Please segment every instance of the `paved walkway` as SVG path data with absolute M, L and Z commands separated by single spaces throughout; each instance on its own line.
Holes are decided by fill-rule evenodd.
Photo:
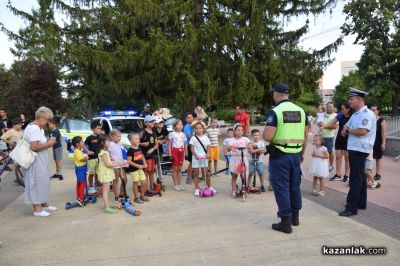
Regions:
M 185 192 L 172 192 L 170 178 L 166 178 L 167 190 L 163 197 L 153 197 L 151 202 L 140 205 L 143 215 L 139 217 L 133 217 L 122 211 L 114 215 L 103 214 L 101 201 L 88 207 L 68 210 L 63 209 L 65 202 L 74 198 L 75 182 L 72 161 L 64 161 L 65 181 L 52 180 L 52 203 L 61 208 L 48 218 L 36 218 L 31 216 L 31 208 L 23 204 L 22 196 L 0 213 L 0 239 L 3 243 L 0 249 L 0 265 L 108 265 L 112 264 L 125 265 L 263 265 L 267 264 L 288 265 L 315 265 L 319 264 L 336 265 L 353 264 L 376 265 L 397 265 L 400 258 L 400 241 L 348 218 L 339 217 L 337 213 L 311 201 L 304 197 L 301 215 L 301 225 L 295 228 L 292 234 L 282 234 L 271 229 L 271 223 L 277 221 L 275 203 L 273 193 L 269 192 L 258 195 L 251 195 L 246 203 L 230 198 L 229 187 L 230 177 L 223 175 L 213 178 L 213 184 L 219 191 L 218 195 L 212 198 L 194 198 L 192 186 Z M 321 251 L 323 245 L 336 246 L 362 245 L 368 247 L 385 247 L 388 251 L 388 255 L 376 256 L 322 256 Z
M 400 164 L 392 162 L 390 158 L 384 158 L 383 185 L 381 189 L 368 192 L 368 209 L 351 218 L 338 217 L 337 212 L 343 207 L 348 188 L 346 182 L 328 182 L 327 195 L 324 199 L 309 195 L 311 188 L 310 177 L 306 176 L 302 183 L 303 201 L 300 227 L 294 227 L 294 232 L 289 235 L 276 232 L 271 229 L 271 223 L 276 221 L 276 206 L 273 193 L 269 192 L 258 195 L 251 195 L 246 204 L 229 197 L 230 177 L 223 175 L 213 178 L 213 185 L 220 191 L 216 197 L 204 199 L 194 198 L 192 186 L 185 192 L 172 192 L 170 177 L 166 176 L 167 190 L 163 197 L 153 197 L 151 202 L 140 206 L 143 216 L 133 217 L 122 211 L 114 215 L 102 214 L 102 202 L 82 208 L 67 210 L 63 209 L 65 202 L 74 198 L 75 181 L 72 161 L 64 161 L 66 179 L 62 181 L 52 180 L 52 203 L 61 208 L 48 218 L 36 218 L 31 216 L 31 208 L 23 204 L 22 188 L 14 184 L 12 175 L 8 176 L 0 185 L 0 209 L 6 208 L 0 212 L 0 265 L 84 265 L 88 264 L 107 265 L 111 264 L 128 265 L 136 264 L 151 265 L 204 265 L 261 265 L 270 264 L 293 265 L 305 265 L 326 264 L 330 265 L 353 264 L 380 265 L 397 265 L 400 257 L 400 199 L 394 196 L 399 192 L 398 176 Z M 336 246 L 362 245 L 368 247 L 385 247 L 388 251 L 388 255 L 378 256 L 322 256 L 321 251 L 323 245 Z M 304 167 L 306 173 L 308 161 L 310 157 L 306 156 Z

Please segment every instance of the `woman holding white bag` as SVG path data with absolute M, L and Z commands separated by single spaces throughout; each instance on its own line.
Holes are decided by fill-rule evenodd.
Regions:
M 24 132 L 24 140 L 29 143 L 32 151 L 38 153 L 32 164 L 26 169 L 25 176 L 25 204 L 32 204 L 33 208 L 33 215 L 39 217 L 45 217 L 50 215 L 49 211 L 54 211 L 58 209 L 48 204 L 48 200 L 50 195 L 51 185 L 48 156 L 48 148 L 52 147 L 55 143 L 55 137 L 46 138 L 43 130 L 49 120 L 53 118 L 53 112 L 48 108 L 42 105 L 35 113 L 35 120 L 27 126 Z

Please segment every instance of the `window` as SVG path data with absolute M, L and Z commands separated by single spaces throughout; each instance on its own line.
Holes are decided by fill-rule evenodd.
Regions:
M 133 132 L 137 133 L 141 132 L 143 128 L 143 124 L 142 120 L 136 119 L 123 119 L 119 120 L 110 120 L 110 124 L 111 123 L 113 129 L 117 129 L 123 133 L 127 133 L 128 134 Z

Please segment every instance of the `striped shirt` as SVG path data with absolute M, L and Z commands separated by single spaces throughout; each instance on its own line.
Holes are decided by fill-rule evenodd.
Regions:
M 213 128 L 211 127 L 207 129 L 207 134 L 209 139 L 211 143 L 211 144 L 209 145 L 214 147 L 219 146 L 218 140 L 218 136 L 221 134 L 219 128 Z

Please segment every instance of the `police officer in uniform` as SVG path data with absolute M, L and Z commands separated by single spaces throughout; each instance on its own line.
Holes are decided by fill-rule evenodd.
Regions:
M 265 141 L 269 142 L 268 151 L 270 155 L 269 164 L 270 180 L 274 191 L 275 197 L 278 207 L 278 216 L 282 220 L 278 223 L 272 224 L 272 229 L 287 233 L 292 233 L 292 226 L 299 226 L 299 211 L 302 207 L 302 203 L 300 187 L 301 179 L 301 163 L 306 146 L 307 131 L 307 123 L 306 114 L 304 110 L 289 100 L 289 86 L 283 83 L 278 83 L 273 86 L 273 96 L 276 106 L 267 114 L 267 123 L 264 132 L 264 137 Z
M 376 131 L 376 116 L 365 104 L 364 99 L 367 94 L 366 92 L 352 88 L 350 88 L 349 101 L 350 107 L 355 111 L 341 132 L 343 136 L 348 136 L 348 141 L 347 148 L 349 152 L 350 172 L 350 178 L 349 183 L 350 189 L 348 193 L 345 210 L 339 213 L 340 216 L 347 216 L 356 215 L 359 209 L 366 209 L 367 199 L 367 178 L 365 172 L 365 163 L 369 153 L 372 151 L 375 139 Z

